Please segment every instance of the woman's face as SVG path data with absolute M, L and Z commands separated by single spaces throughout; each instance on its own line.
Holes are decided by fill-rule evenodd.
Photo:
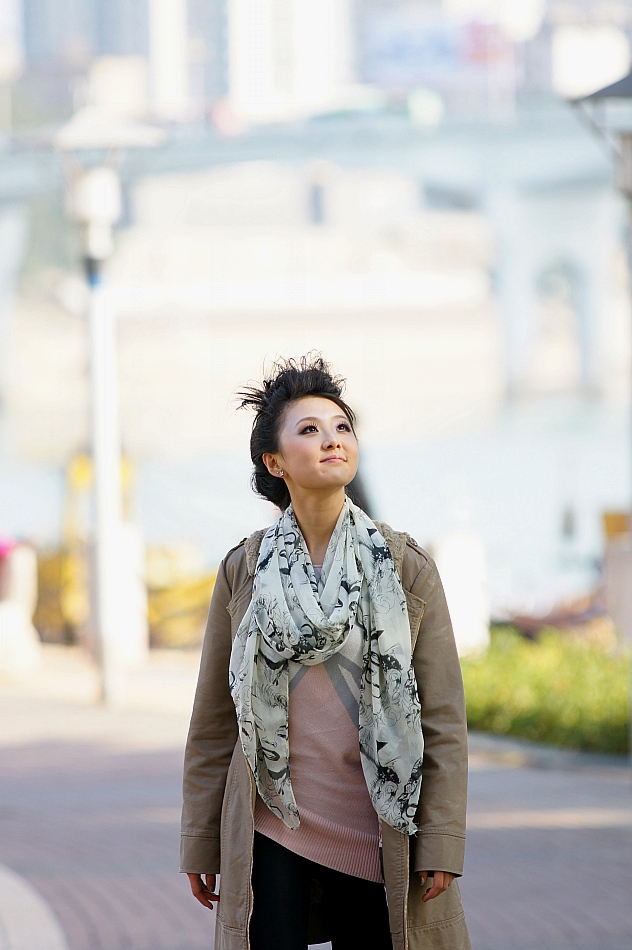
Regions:
M 279 452 L 263 454 L 263 461 L 271 473 L 277 475 L 282 470 L 290 493 L 295 489 L 304 490 L 321 490 L 342 488 L 351 482 L 356 473 L 358 462 L 358 443 L 347 416 L 333 401 L 323 397 L 305 397 L 290 404 L 284 413 L 279 433 Z

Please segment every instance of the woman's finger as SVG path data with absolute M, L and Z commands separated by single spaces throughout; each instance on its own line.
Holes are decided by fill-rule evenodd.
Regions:
M 214 900 L 219 901 L 219 894 L 215 892 L 216 888 L 216 875 L 205 875 L 205 887 L 208 892 L 210 897 Z
M 217 895 L 211 893 L 205 888 L 197 891 L 193 889 L 193 894 L 199 902 L 209 909 L 213 910 L 213 901 L 219 899 Z
M 422 901 L 426 902 L 438 896 L 442 891 L 437 879 L 437 876 L 435 875 L 433 886 L 422 896 Z
M 207 882 L 205 884 L 201 874 L 188 874 L 191 890 L 193 895 L 201 904 L 209 909 L 213 910 L 213 905 L 212 901 L 219 901 L 219 896 L 213 892 L 215 887 L 215 876 L 207 875 Z
M 434 874 L 434 882 L 432 888 L 425 893 L 422 898 L 423 902 L 433 899 L 446 891 L 454 879 L 454 875 L 447 872 L 435 871 Z

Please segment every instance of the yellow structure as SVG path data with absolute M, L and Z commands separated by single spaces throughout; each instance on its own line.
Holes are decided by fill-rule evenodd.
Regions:
M 67 466 L 62 543 L 60 549 L 38 552 L 38 602 L 34 619 L 35 626 L 45 641 L 72 643 L 84 638 L 90 610 L 87 540 L 93 474 L 91 456 L 82 453 L 75 456 Z M 155 646 L 178 647 L 196 647 L 200 643 L 217 572 L 201 572 L 180 556 L 181 549 L 150 548 L 147 553 L 148 614 L 151 644 Z M 134 471 L 132 463 L 127 459 L 123 459 L 124 516 L 130 518 Z

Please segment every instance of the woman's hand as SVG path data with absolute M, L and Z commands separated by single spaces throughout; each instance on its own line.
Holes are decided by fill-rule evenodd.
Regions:
M 201 874 L 187 873 L 193 895 L 201 904 L 209 909 L 213 910 L 213 905 L 212 901 L 219 901 L 219 895 L 214 893 L 216 885 L 216 875 L 205 874 L 205 884 Z
M 455 875 L 444 871 L 434 871 L 434 885 L 422 896 L 422 901 L 425 902 L 434 898 L 445 892 L 454 880 Z M 426 870 L 419 872 L 421 884 L 425 885 L 430 872 Z

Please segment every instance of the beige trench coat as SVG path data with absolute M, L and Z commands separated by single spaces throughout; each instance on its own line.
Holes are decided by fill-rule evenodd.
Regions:
M 406 595 L 425 743 L 421 797 L 416 819 L 420 831 L 412 840 L 382 823 L 382 856 L 394 950 L 471 950 L 457 881 L 443 895 L 423 904 L 421 897 L 432 881 L 422 887 L 416 871 L 424 869 L 462 873 L 464 851 L 467 772 L 467 738 L 461 673 L 443 589 L 433 560 L 406 535 L 378 523 L 393 556 Z M 258 551 L 264 532 L 260 530 L 232 550 L 221 563 L 211 604 L 185 757 L 181 849 L 181 871 L 222 875 L 216 926 L 215 950 L 249 950 L 249 923 L 252 906 L 251 874 L 256 788 L 239 742 L 235 711 L 228 685 L 228 669 L 232 640 L 250 602 Z M 310 942 L 319 943 L 329 940 L 315 904 L 310 916 Z

